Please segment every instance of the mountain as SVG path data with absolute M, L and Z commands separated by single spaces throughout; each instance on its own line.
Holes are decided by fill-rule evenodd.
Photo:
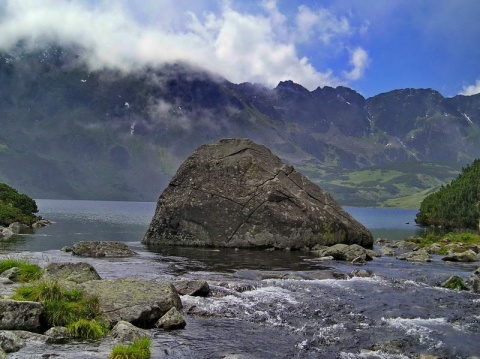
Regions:
M 284 160 L 292 164 L 345 205 L 370 205 L 417 206 L 424 196 L 456 176 L 461 166 L 480 156 L 480 95 L 446 98 L 432 89 L 410 89 L 396 90 L 366 99 L 354 90 L 344 87 L 325 87 L 310 91 L 291 81 L 280 82 L 274 90 L 252 83 L 234 84 L 218 76 L 186 64 L 172 64 L 157 68 L 142 68 L 129 72 L 107 69 L 88 69 L 82 49 L 47 46 L 39 50 L 29 50 L 20 45 L 0 55 L 0 180 L 35 198 L 58 198 L 124 200 L 156 200 L 182 161 L 200 145 L 228 137 L 246 137 L 267 146 Z

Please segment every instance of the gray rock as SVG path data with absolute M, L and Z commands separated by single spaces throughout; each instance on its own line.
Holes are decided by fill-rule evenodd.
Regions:
M 0 276 L 0 284 L 5 285 L 15 284 L 14 283 L 14 282 L 8 278 Z
M 32 228 L 41 228 L 51 224 L 51 222 L 47 220 L 43 219 L 41 219 L 32 224 Z
M 113 328 L 109 334 L 117 342 L 124 343 L 128 342 L 132 342 L 139 338 L 146 337 L 151 337 L 148 331 L 137 327 L 130 323 L 125 321 L 119 321 Z
M 475 293 L 480 293 L 480 266 L 468 279 L 467 284 L 471 291 Z
M 84 262 L 80 262 L 76 263 L 64 262 L 66 263 L 51 263 L 44 268 L 44 278 L 47 279 L 65 281 L 69 281 L 77 283 L 82 283 L 91 280 L 97 280 L 101 279 L 94 267 L 89 264 Z
M 67 253 L 73 252 L 73 248 L 69 246 L 65 246 L 61 248 L 60 251 Z
M 51 328 L 43 334 L 47 337 L 46 342 L 50 344 L 64 344 L 68 342 L 71 338 L 71 337 L 66 327 L 57 326 Z
M 40 318 L 44 310 L 43 306 L 40 303 L 27 301 L 17 301 L 5 299 L 0 301 L 0 330 L 23 330 L 36 331 L 40 326 Z
M 425 248 L 426 251 L 431 254 L 439 254 L 442 248 L 440 244 L 436 243 L 433 244 Z
M 353 277 L 361 277 L 366 278 L 371 277 L 373 276 L 373 272 L 369 270 L 361 269 L 359 269 L 352 271 L 352 273 L 351 273 Z
M 17 222 L 13 222 L 15 223 L 11 223 L 8 228 L 15 234 L 19 234 L 20 233 L 24 230 L 29 229 L 30 227 L 24 224 Z
M 25 342 L 18 336 L 14 333 L 10 331 L 0 331 L 0 348 L 6 353 L 10 353 L 19 351 L 21 348 L 25 346 Z
M 150 327 L 160 318 L 173 307 L 180 309 L 182 305 L 177 292 L 171 283 L 150 280 L 123 278 L 125 279 L 105 280 L 95 280 L 79 284 L 79 287 L 84 290 L 87 295 L 96 296 L 99 298 L 101 312 L 105 319 L 111 327 L 121 320 L 127 321 L 137 326 L 144 328 Z
M 397 259 L 402 260 L 406 260 L 412 262 L 429 262 L 431 261 L 431 257 L 429 253 L 425 250 L 424 249 L 420 249 L 420 250 L 405 253 L 396 257 Z
M 354 261 L 358 262 L 363 263 L 367 260 L 371 260 L 371 257 L 367 255 L 366 249 L 356 244 L 351 245 L 341 244 L 337 244 L 315 252 L 321 257 L 326 257 L 330 256 L 337 260 Z
M 380 248 L 380 251 L 383 255 L 388 256 L 395 256 L 396 253 L 394 249 L 388 246 L 384 246 Z
M 468 250 L 460 253 L 451 253 L 442 259 L 443 261 L 464 262 L 474 262 L 478 260 L 478 255 L 472 250 Z
M 395 241 L 390 244 L 391 247 L 403 250 L 416 251 L 420 248 L 418 244 L 413 242 L 402 240 L 400 241 Z
M 12 230 L 8 228 L 2 227 L 0 227 L 0 238 L 7 238 L 13 235 L 14 234 Z
M 130 249 L 126 244 L 122 242 L 108 241 L 103 241 L 89 242 L 81 241 L 83 242 L 78 242 L 73 245 L 72 255 L 87 257 L 129 257 L 137 255 L 137 253 Z
M 231 247 L 289 248 L 293 249 L 310 248 L 316 245 L 330 245 L 338 243 L 359 244 L 372 248 L 373 238 L 369 231 L 341 208 L 332 197 L 290 166 L 283 163 L 265 147 L 245 139 L 227 139 L 214 144 L 200 147 L 183 163 L 170 183 L 158 200 L 156 212 L 147 232 L 142 240 L 142 244 L 162 244 Z
M 0 348 L 0 359 L 7 359 L 7 355 L 4 350 Z
M 20 268 L 18 267 L 13 267 L 7 270 L 6 270 L 0 274 L 1 277 L 6 278 L 13 282 L 16 282 L 17 280 L 18 274 L 20 270 Z
M 176 281 L 172 283 L 177 291 L 181 295 L 186 295 L 206 297 L 210 293 L 210 289 L 208 283 L 203 280 L 183 280 L 181 281 Z
M 174 307 L 172 307 L 166 314 L 159 319 L 155 325 L 159 328 L 162 328 L 168 330 L 181 329 L 185 328 L 186 324 L 185 320 L 180 312 Z

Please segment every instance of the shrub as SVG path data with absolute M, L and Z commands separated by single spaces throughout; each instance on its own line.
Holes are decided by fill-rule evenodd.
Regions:
M 23 259 L 7 258 L 0 261 L 0 274 L 7 270 L 15 267 L 19 268 L 18 274 L 17 281 L 22 282 L 28 282 L 39 279 L 42 274 L 41 268 L 37 265 L 30 263 L 27 259 Z
M 112 353 L 110 354 L 109 359 L 149 359 L 151 355 L 150 349 L 151 343 L 150 338 L 146 337 L 142 337 L 142 338 L 135 340 L 132 344 L 128 345 L 121 344 L 117 345 L 112 349 Z
M 34 214 L 38 212 L 38 209 L 35 201 L 26 195 L 18 193 L 15 189 L 5 184 L 0 183 L 0 225 L 7 226 L 16 221 L 30 225 L 38 218 Z

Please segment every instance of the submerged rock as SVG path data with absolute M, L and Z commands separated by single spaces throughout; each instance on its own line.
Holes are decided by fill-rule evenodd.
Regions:
M 45 267 L 44 272 L 44 278 L 49 279 L 65 281 L 69 281 L 77 283 L 82 283 L 91 280 L 97 280 L 101 279 L 94 267 L 87 263 L 83 262 L 73 263 L 67 262 L 65 263 L 51 263 Z
M 83 283 L 78 286 L 84 290 L 87 295 L 98 297 L 100 306 L 101 313 L 111 326 L 122 320 L 127 321 L 137 326 L 144 328 L 150 327 L 160 318 L 173 307 L 180 309 L 182 305 L 177 292 L 171 283 L 150 280 L 123 278 L 125 279 L 107 280 L 96 280 Z
M 226 139 L 217 143 L 200 147 L 183 163 L 170 183 L 158 200 L 156 212 L 141 243 L 145 244 L 196 245 L 200 246 L 235 247 L 285 248 L 298 249 L 306 247 L 310 248 L 318 244 L 331 245 L 338 243 L 357 244 L 367 247 L 373 247 L 373 237 L 365 227 L 355 220 L 337 204 L 330 194 L 322 190 L 292 167 L 284 163 L 267 148 L 246 139 Z
M 108 241 L 102 241 L 90 242 L 83 241 L 74 243 L 72 253 L 74 255 L 86 257 L 129 257 L 137 255 L 137 253 L 130 249 L 126 244 L 122 242 Z

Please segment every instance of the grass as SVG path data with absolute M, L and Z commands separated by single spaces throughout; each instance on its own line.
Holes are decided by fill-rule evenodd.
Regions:
M 421 237 L 410 238 L 409 241 L 417 243 L 421 248 L 428 247 L 434 244 L 440 245 L 439 254 L 447 254 L 451 250 L 455 252 L 463 252 L 469 249 L 472 245 L 476 244 L 480 245 L 480 234 L 474 232 L 442 233 L 429 232 Z
M 41 280 L 36 282 L 17 287 L 12 298 L 16 300 L 33 301 L 43 303 L 45 310 L 45 321 L 48 326 L 67 326 L 74 336 L 85 339 L 97 339 L 100 332 L 104 335 L 105 331 L 99 321 L 93 321 L 100 316 L 100 312 L 98 298 L 94 297 L 86 297 L 82 291 L 77 289 L 66 289 L 57 281 Z
M 37 280 L 42 276 L 42 269 L 37 265 L 31 263 L 26 259 L 7 258 L 0 261 L 0 273 L 15 267 L 19 268 L 17 275 L 17 281 L 22 282 L 28 282 L 32 281 Z
M 135 340 L 132 344 L 128 345 L 121 344 L 117 345 L 112 349 L 112 353 L 110 354 L 109 359 L 149 359 L 151 355 L 150 349 L 151 343 L 150 338 L 146 337 L 142 337 L 142 338 Z
M 101 338 L 108 333 L 108 327 L 102 322 L 98 321 L 94 319 L 90 320 L 85 319 L 81 319 L 71 323 L 67 326 L 67 330 L 69 334 L 73 337 L 92 340 L 100 339 Z

